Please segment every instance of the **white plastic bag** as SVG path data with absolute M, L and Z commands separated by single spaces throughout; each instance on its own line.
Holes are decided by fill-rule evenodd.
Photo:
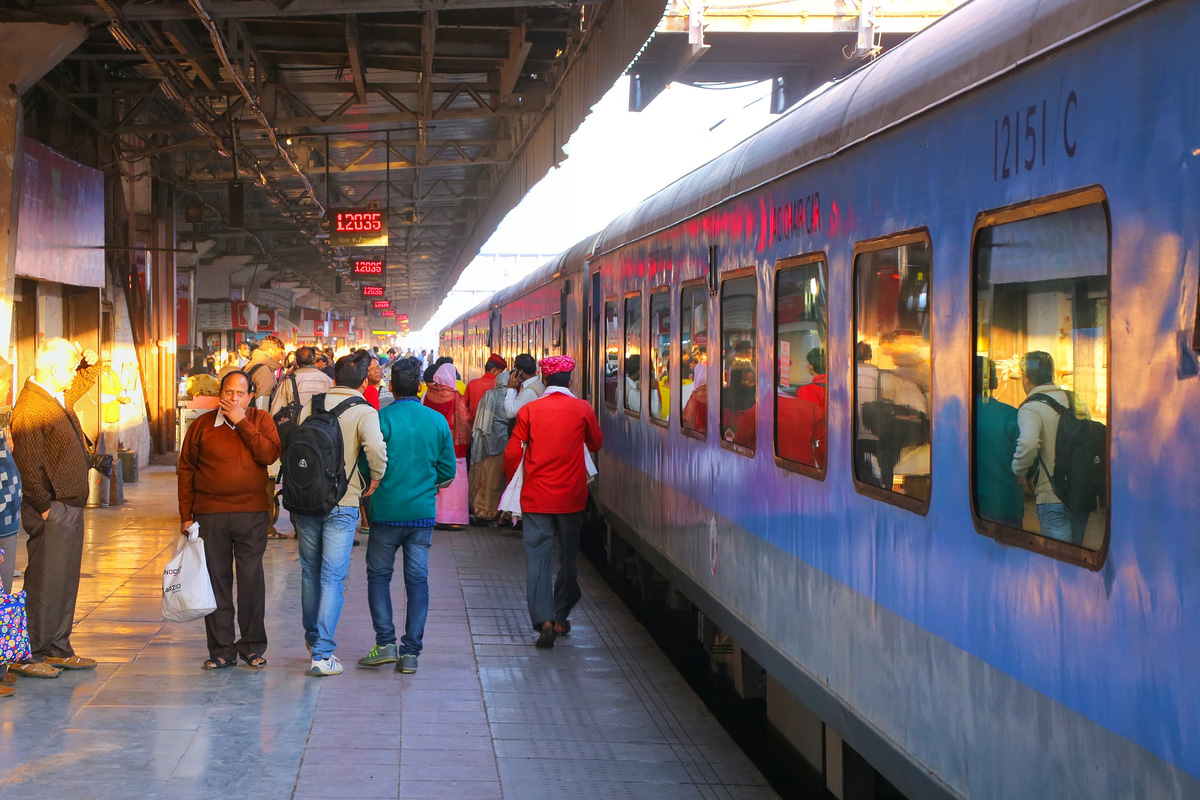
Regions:
M 498 505 L 498 510 L 502 512 L 511 512 L 514 524 L 518 522 L 522 515 L 520 500 L 524 475 L 524 453 L 511 481 L 505 489 Z
M 194 522 L 189 526 L 187 538 L 181 541 L 175 554 L 165 567 L 163 574 L 162 616 L 165 621 L 186 622 L 201 618 L 216 610 L 216 602 L 207 568 L 203 542 L 199 538 L 198 524 Z

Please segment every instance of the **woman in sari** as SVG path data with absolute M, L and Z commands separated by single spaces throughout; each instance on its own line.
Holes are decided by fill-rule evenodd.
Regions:
M 477 408 L 471 448 L 471 474 L 470 509 L 475 516 L 488 523 L 496 523 L 501 515 L 497 507 L 506 486 L 503 455 L 509 437 L 508 422 L 505 410 L 505 397 L 510 373 L 506 369 L 496 377 L 494 388 L 486 392 L 480 400 Z
M 456 476 L 450 486 L 439 490 L 437 497 L 436 523 L 439 528 L 459 529 L 469 523 L 468 502 L 468 480 L 466 458 L 471 439 L 471 428 L 467 400 L 456 389 L 457 378 L 453 364 L 447 363 L 437 369 L 423 399 L 423 404 L 443 415 L 450 426 L 457 464 Z

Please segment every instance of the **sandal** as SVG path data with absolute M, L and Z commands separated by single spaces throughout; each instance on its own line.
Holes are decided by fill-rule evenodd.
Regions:
M 268 532 L 267 537 L 270 540 L 285 540 L 293 538 L 292 536 L 276 531 L 274 532 Z
M 252 655 L 242 657 L 245 666 L 252 669 L 258 670 L 266 667 L 268 662 L 263 656 L 256 654 L 250 654 Z
M 567 620 L 563 620 L 561 621 L 555 621 L 554 625 L 554 629 L 557 636 L 569 636 L 571 629 L 571 623 Z
M 26 677 L 44 679 L 53 679 L 58 677 L 61 671 L 51 665 L 44 662 L 24 662 L 19 663 L 10 664 L 9 668 L 11 672 Z
M 207 671 L 228 668 L 236 665 L 236 659 L 232 660 L 228 660 L 220 658 L 206 660 L 202 665 L 202 669 Z

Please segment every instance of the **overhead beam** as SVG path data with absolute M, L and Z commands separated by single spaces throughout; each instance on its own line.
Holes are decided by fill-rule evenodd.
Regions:
M 426 0 L 294 0 L 282 9 L 272 0 L 219 0 L 208 4 L 208 11 L 215 18 L 285 18 L 372 13 L 420 12 L 427 9 L 429 4 Z M 150 20 L 191 19 L 193 14 L 189 3 L 176 0 L 174 2 L 126 4 L 122 7 L 122 14 L 128 20 Z M 45 18 L 103 20 L 107 18 L 91 3 L 53 5 L 41 12 Z M 513 0 L 444 0 L 438 3 L 438 9 L 445 11 L 501 9 L 512 9 Z M 521 0 L 521 4 L 528 7 L 560 7 L 563 0 Z M 597 4 L 604 0 L 580 0 L 579 5 Z
M 355 14 L 349 14 L 346 18 L 346 43 L 357 99 L 360 105 L 366 103 L 366 75 L 360 51 L 358 22 Z
M 525 24 L 510 31 L 509 56 L 500 69 L 499 92 L 502 98 L 512 93 L 520 76 L 526 60 L 532 48 L 532 43 L 526 40 Z

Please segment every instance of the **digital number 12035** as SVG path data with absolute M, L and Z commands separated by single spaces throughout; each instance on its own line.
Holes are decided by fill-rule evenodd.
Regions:
M 1006 114 L 994 120 L 993 179 L 998 181 L 1018 175 L 1023 171 L 1030 172 L 1040 166 L 1046 166 L 1048 154 L 1051 146 L 1047 134 L 1048 111 L 1047 100 L 1017 110 L 1014 115 Z M 1075 92 L 1071 91 L 1064 102 L 1061 124 L 1063 153 L 1069 158 L 1074 158 L 1078 143 L 1071 133 L 1071 115 L 1078 107 L 1078 99 Z

